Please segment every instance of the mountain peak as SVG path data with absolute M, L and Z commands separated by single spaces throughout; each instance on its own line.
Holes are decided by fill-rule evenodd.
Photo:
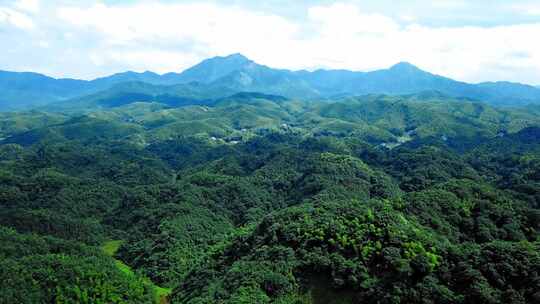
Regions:
M 202 81 L 205 83 L 210 83 L 233 72 L 241 70 L 253 63 L 251 60 L 239 53 L 235 53 L 227 56 L 218 56 L 207 59 L 196 65 L 186 70 L 181 74 L 185 81 L 193 81 L 191 80 Z
M 252 62 L 250 59 L 240 53 L 236 53 L 225 56 L 218 56 L 207 59 L 202 62 L 203 63 L 210 63 L 229 64 L 242 65 L 247 64 Z
M 390 70 L 397 71 L 421 71 L 418 67 L 408 62 L 399 62 L 391 67 Z
M 240 53 L 235 53 L 228 55 L 223 57 L 223 58 L 228 59 L 240 60 L 251 61 L 251 60 L 242 54 Z

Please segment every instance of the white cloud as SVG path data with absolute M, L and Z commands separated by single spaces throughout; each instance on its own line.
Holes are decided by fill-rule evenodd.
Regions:
M 57 14 L 60 19 L 73 26 L 72 31 L 94 31 L 103 36 L 100 46 L 103 50 L 102 61 L 106 62 L 108 58 L 114 62 L 123 61 L 127 66 L 145 65 L 149 69 L 161 70 L 186 68 L 207 56 L 232 53 L 240 51 L 256 59 L 272 54 L 279 54 L 279 48 L 287 48 L 298 33 L 298 25 L 281 17 L 255 12 L 236 7 L 223 7 L 211 4 L 153 4 L 146 3 L 126 7 L 122 6 L 113 7 L 100 4 L 87 8 L 73 7 L 63 7 L 58 9 Z M 159 46 L 161 50 L 155 50 Z
M 40 41 L 36 44 L 40 47 L 43 48 L 49 48 L 50 46 L 50 44 L 46 41 Z
M 343 3 L 313 6 L 306 9 L 304 18 L 294 19 L 239 6 L 222 5 L 213 3 L 187 2 L 169 4 L 144 1 L 119 5 L 96 4 L 40 7 L 38 1 L 23 0 L 11 7 L 0 8 L 0 23 L 8 23 L 23 29 L 40 28 L 36 33 L 14 38 L 21 45 L 33 45 L 25 40 L 38 41 L 50 51 L 49 56 L 53 56 L 58 75 L 91 77 L 128 69 L 140 71 L 151 70 L 159 72 L 180 71 L 209 56 L 240 52 L 256 61 L 270 66 L 289 69 L 340 68 L 367 70 L 387 67 L 399 61 L 409 61 L 429 71 L 468 81 L 495 80 L 508 80 L 538 83 L 540 78 L 540 44 L 533 41 L 540 31 L 540 23 L 485 27 L 475 26 L 443 27 L 429 27 L 421 24 L 421 16 L 399 15 L 393 18 L 386 15 L 363 11 L 361 6 Z M 464 7 L 469 3 L 465 1 L 442 0 L 432 4 L 449 8 Z M 48 57 L 35 56 L 46 63 Z M 7 64 L 6 58 L 0 64 Z
M 430 1 L 430 3 L 433 7 L 451 9 L 463 8 L 468 6 L 469 4 L 467 1 L 463 0 L 434 0 Z
M 540 16 L 540 4 L 514 4 L 509 7 L 514 11 L 520 14 L 530 16 Z
M 309 18 L 314 21 L 320 23 L 323 35 L 334 36 L 339 36 L 343 34 L 372 34 L 393 32 L 399 30 L 399 25 L 391 18 L 378 14 L 362 14 L 357 6 L 338 3 L 328 6 L 319 6 L 311 7 L 308 12 Z
M 0 7 L 0 22 L 9 24 L 21 29 L 26 30 L 30 30 L 35 27 L 32 19 L 25 14 L 10 8 Z
M 332 58 L 341 62 L 328 67 L 367 70 L 386 67 L 399 61 L 409 61 L 429 71 L 467 81 L 502 80 L 531 81 L 518 75 L 519 70 L 534 70 L 540 78 L 540 44 L 530 40 L 540 32 L 540 23 L 508 26 L 486 27 L 474 27 L 470 26 L 433 28 L 414 24 L 401 28 L 397 22 L 385 16 L 364 14 L 357 7 L 341 4 L 311 8 L 309 17 L 316 22 L 321 21 L 317 34 L 309 43 L 312 53 L 317 53 L 317 58 Z M 521 56 L 514 56 L 517 52 Z
M 145 50 L 138 50 L 129 52 L 121 51 L 113 51 L 96 55 L 94 54 L 93 58 L 97 64 L 104 64 L 112 61 L 119 65 L 128 66 L 132 70 L 140 72 L 147 70 L 146 68 L 142 68 L 137 63 L 144 61 L 147 65 L 152 67 L 152 72 L 162 73 L 171 72 L 171 63 L 175 66 L 174 70 L 178 70 L 178 66 L 182 67 L 186 67 L 200 59 L 197 56 L 187 53 L 164 51 L 156 49 L 147 49 Z
M 403 14 L 399 16 L 400 20 L 404 21 L 405 22 L 417 22 L 418 20 L 418 18 L 416 16 L 407 14 Z
M 295 25 L 281 17 L 253 12 L 233 7 L 222 7 L 210 4 L 155 4 L 145 3 L 126 7 L 122 6 L 113 7 L 102 4 L 95 5 L 89 8 L 65 7 L 58 9 L 58 17 L 76 26 L 92 28 L 108 35 L 110 44 L 124 44 L 135 41 L 153 41 L 161 39 L 170 39 L 200 42 L 211 45 L 226 42 L 225 37 L 232 44 L 245 40 L 270 41 L 282 39 L 281 35 L 295 32 Z
M 38 0 L 17 0 L 14 6 L 20 10 L 32 13 L 37 13 L 40 9 L 40 1 Z
M 520 79 L 518 74 L 520 69 L 533 69 L 540 72 L 540 44 L 531 42 L 531 38 L 540 32 L 540 24 L 534 24 L 492 27 L 488 28 L 474 27 L 442 28 L 430 28 L 418 26 L 411 27 L 400 34 L 402 48 L 397 49 L 406 59 L 412 61 L 429 70 L 460 79 L 472 81 L 514 79 L 512 80 L 526 81 L 526 79 Z M 515 70 L 499 69 L 502 65 L 513 68 Z M 517 52 L 521 56 L 514 56 Z

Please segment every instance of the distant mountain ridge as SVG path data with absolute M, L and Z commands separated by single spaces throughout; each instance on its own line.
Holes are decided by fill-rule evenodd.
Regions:
M 46 105 L 108 90 L 121 83 L 134 82 L 163 86 L 170 86 L 182 84 L 198 86 L 198 90 L 205 89 L 213 91 L 220 89 L 230 92 L 257 92 L 301 99 L 322 99 L 343 96 L 374 94 L 398 95 L 419 93 L 425 91 L 437 91 L 452 97 L 462 97 L 482 101 L 493 105 L 516 106 L 540 103 L 540 88 L 523 84 L 507 82 L 488 82 L 477 84 L 465 83 L 424 71 L 407 62 L 401 62 L 387 69 L 368 72 L 358 72 L 343 70 L 294 71 L 272 68 L 258 64 L 240 54 L 233 54 L 228 56 L 210 58 L 180 73 L 168 73 L 161 75 L 149 71 L 140 73 L 130 71 L 88 81 L 73 79 L 57 79 L 35 73 L 24 73 L 0 71 L 0 110 L 14 110 Z

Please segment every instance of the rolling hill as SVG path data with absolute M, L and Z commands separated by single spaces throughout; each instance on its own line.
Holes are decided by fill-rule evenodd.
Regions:
M 434 91 L 398 96 L 376 94 L 323 101 L 303 101 L 259 93 L 239 93 L 213 100 L 211 105 L 194 104 L 175 107 L 156 99 L 163 90 L 187 92 L 193 88 L 129 82 L 115 86 L 156 100 L 120 102 L 116 95 L 98 94 L 75 107 L 85 111 L 0 113 L 0 303 L 207 303 L 346 304 L 367 303 L 536 303 L 540 297 L 540 209 L 540 107 L 501 108 L 470 100 L 452 98 Z

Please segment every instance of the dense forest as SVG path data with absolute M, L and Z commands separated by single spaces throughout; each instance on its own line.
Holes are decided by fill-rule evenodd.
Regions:
M 106 93 L 81 100 L 78 111 L 45 109 L 0 114 L 0 303 L 243 303 L 310 304 L 410 303 L 540 303 L 540 107 L 501 108 L 466 99 L 457 99 L 433 92 L 400 96 L 370 95 L 322 101 L 299 101 L 271 95 L 244 93 L 205 102 L 162 96 L 153 102 L 137 102 Z

